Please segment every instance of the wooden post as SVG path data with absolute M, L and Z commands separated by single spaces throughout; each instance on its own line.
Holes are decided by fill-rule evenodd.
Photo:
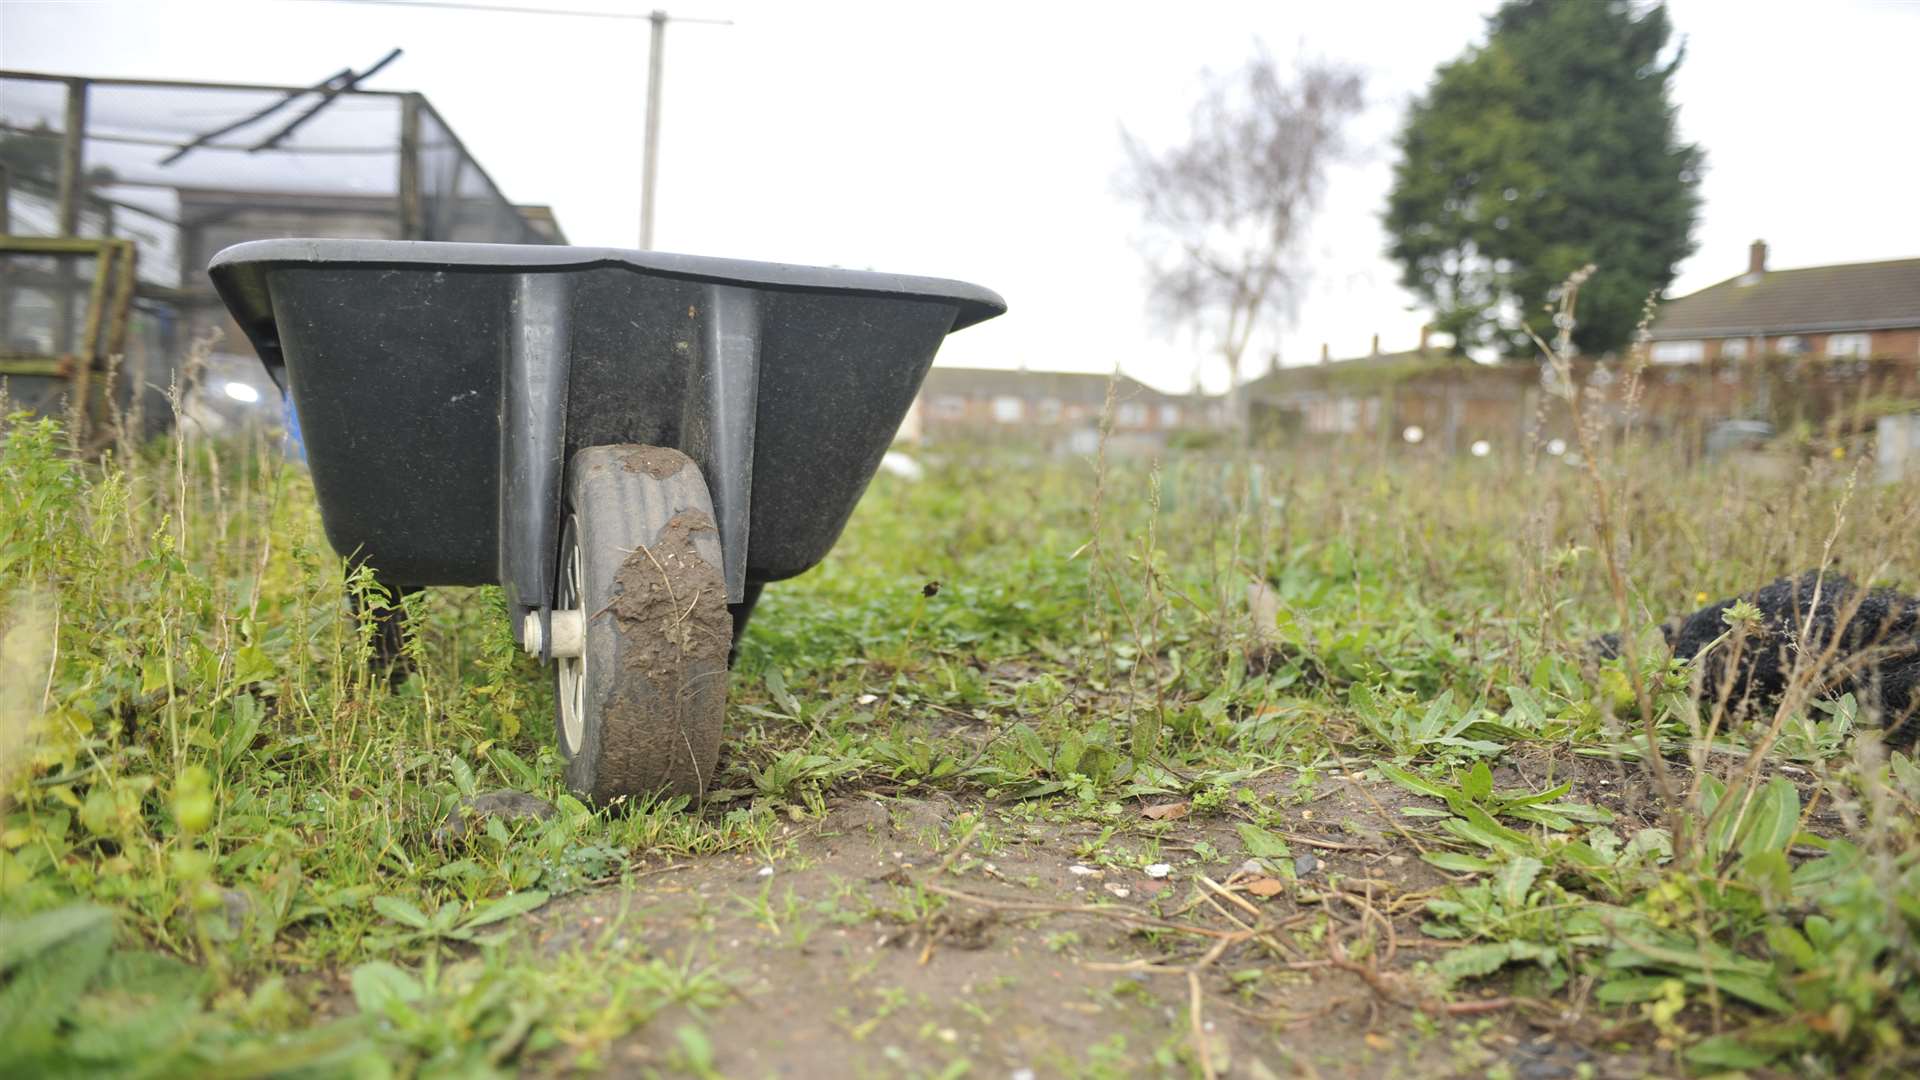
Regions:
M 84 79 L 67 80 L 67 96 L 57 191 L 57 227 L 60 237 L 78 237 L 84 194 L 84 146 L 87 110 L 87 84 Z M 76 351 L 73 303 L 78 287 L 73 257 L 59 257 L 55 263 L 55 297 L 53 355 L 71 355 Z
M 10 264 L 4 256 L 0 256 L 0 349 L 11 339 L 11 320 L 12 298 L 11 287 L 8 281 Z M 0 162 L 0 238 L 11 234 L 10 204 L 11 170 L 4 162 Z
M 73 78 L 66 83 L 68 89 L 58 185 L 58 224 L 61 236 L 78 236 L 84 180 L 84 140 L 87 121 L 87 81 Z
M 114 277 L 115 244 L 103 241 L 95 256 L 95 273 L 87 304 L 87 317 L 82 347 L 67 354 L 70 368 L 68 435 L 75 449 L 84 449 L 87 444 L 92 394 L 92 378 L 99 355 L 108 288 Z M 71 260 L 63 260 L 65 266 L 71 267 Z M 67 309 L 63 298 L 63 311 Z

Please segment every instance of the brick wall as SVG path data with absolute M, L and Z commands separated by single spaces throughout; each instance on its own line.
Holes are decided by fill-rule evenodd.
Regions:
M 1868 356 L 1875 358 L 1912 359 L 1920 358 L 1920 327 L 1868 331 Z M 1798 337 L 1804 355 L 1821 356 L 1828 354 L 1830 333 L 1807 333 L 1798 335 L 1766 335 L 1759 339 L 1761 354 L 1785 352 L 1788 337 Z M 1754 339 L 1715 339 L 1706 341 L 1706 360 L 1727 359 L 1728 340 L 1746 341 L 1749 356 L 1754 352 Z
M 1905 358 L 1909 357 L 1920 358 L 1920 327 L 1877 331 L 1873 333 L 1872 355 Z

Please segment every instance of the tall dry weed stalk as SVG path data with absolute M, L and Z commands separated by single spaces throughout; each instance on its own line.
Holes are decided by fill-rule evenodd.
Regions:
M 1649 354 L 1646 331 L 1655 310 L 1650 302 L 1620 377 L 1612 388 L 1581 385 L 1573 363 L 1572 330 L 1576 322 L 1579 290 L 1595 268 L 1588 266 L 1568 278 L 1560 291 L 1552 343 L 1535 336 L 1557 397 L 1570 412 L 1587 499 L 1587 523 L 1598 551 L 1619 630 L 1623 663 L 1644 744 L 1642 760 L 1672 834 L 1677 859 L 1701 855 L 1701 839 L 1711 834 L 1728 814 L 1744 817 L 1764 783 L 1767 762 L 1790 720 L 1803 713 L 1838 676 L 1858 671 L 1886 653 L 1883 641 L 1843 656 L 1843 635 L 1835 631 L 1820 639 L 1815 615 L 1829 599 L 1837 552 L 1859 492 L 1861 460 L 1852 464 L 1838 497 L 1826 511 L 1830 516 L 1818 553 L 1813 589 L 1788 645 L 1785 689 L 1770 711 L 1753 725 L 1746 755 L 1718 772 L 1727 794 L 1707 807 L 1705 779 L 1716 774 L 1717 743 L 1746 713 L 1750 702 L 1734 698 L 1735 681 L 1730 675 L 1715 686 L 1705 686 L 1710 660 L 1723 671 L 1735 672 L 1755 645 L 1748 620 L 1737 619 L 1695 659 L 1690 693 L 1697 706 L 1683 712 L 1689 731 L 1686 778 L 1677 778 L 1661 738 L 1657 693 L 1640 661 L 1661 634 L 1636 584 L 1636 428 Z M 1815 526 L 1809 515 L 1796 514 L 1777 525 L 1781 532 L 1762 538 L 1768 562 L 1787 557 L 1802 545 L 1784 532 Z M 1852 625 L 1868 593 L 1856 588 L 1834 610 L 1835 628 Z M 1920 518 L 1920 505 L 1909 502 L 1894 527 L 1871 531 L 1876 538 L 1906 535 Z M 1802 472 L 1794 508 L 1811 511 L 1819 501 L 1805 493 L 1822 480 L 1811 467 Z M 1868 567 L 1867 581 L 1885 574 L 1891 562 L 1888 551 L 1878 550 L 1850 562 Z M 1612 410 L 1618 420 L 1609 428 L 1607 411 Z
M 1590 497 L 1589 523 L 1594 532 L 1619 626 L 1626 671 L 1647 743 L 1645 758 L 1672 833 L 1676 852 L 1685 850 L 1690 833 L 1679 792 L 1661 751 L 1654 695 L 1638 662 L 1643 634 L 1650 629 L 1646 620 L 1635 618 L 1633 592 L 1627 566 L 1629 532 L 1625 515 L 1623 493 L 1625 469 L 1610 479 L 1602 465 L 1610 460 L 1600 420 L 1589 407 L 1593 403 L 1574 372 L 1572 334 L 1576 322 L 1579 290 L 1597 269 L 1590 264 L 1572 274 L 1563 284 L 1554 318 L 1556 333 L 1552 344 L 1533 335 L 1553 375 L 1554 388 L 1569 409 Z M 1644 356 L 1645 343 L 1636 343 L 1634 353 Z

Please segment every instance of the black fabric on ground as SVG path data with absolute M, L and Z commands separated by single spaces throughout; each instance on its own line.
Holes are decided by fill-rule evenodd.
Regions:
M 1748 628 L 1730 673 L 1731 639 L 1714 648 L 1703 665 L 1699 702 L 1708 709 L 1726 692 L 1729 711 L 1736 716 L 1769 716 L 1778 705 L 1801 653 L 1816 659 L 1835 646 L 1815 682 L 1816 696 L 1833 698 L 1852 692 L 1867 716 L 1879 716 L 1889 748 L 1911 750 L 1920 731 L 1920 599 L 1889 589 L 1862 590 L 1844 575 L 1807 572 L 1795 578 L 1782 578 L 1755 591 L 1717 602 L 1660 627 L 1675 658 L 1693 659 L 1729 630 L 1722 615 L 1740 599 L 1758 608 L 1761 617 Z M 1601 656 L 1611 658 L 1619 653 L 1619 635 L 1608 635 L 1593 643 Z

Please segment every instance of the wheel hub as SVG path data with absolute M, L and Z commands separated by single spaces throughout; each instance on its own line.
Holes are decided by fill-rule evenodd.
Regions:
M 556 690 L 561 718 L 562 737 L 569 755 L 580 751 L 584 727 L 586 671 L 583 603 L 582 558 L 576 518 L 570 517 L 566 526 L 561 553 L 562 564 L 556 605 L 550 617 L 553 641 L 552 653 L 558 666 Z

